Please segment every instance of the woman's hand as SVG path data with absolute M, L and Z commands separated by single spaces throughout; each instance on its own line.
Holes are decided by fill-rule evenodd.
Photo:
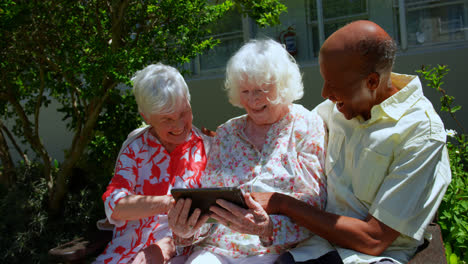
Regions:
M 166 237 L 149 246 L 142 250 L 136 255 L 134 260 L 131 264 L 156 264 L 167 263 L 176 253 L 176 249 L 173 241 L 171 237 Z
M 245 209 L 227 201 L 221 199 L 217 200 L 217 204 L 221 207 L 211 205 L 210 210 L 214 213 L 210 216 L 215 219 L 220 223 L 233 230 L 240 233 L 257 235 L 261 238 L 270 238 L 273 234 L 273 224 L 269 216 L 259 203 L 255 201 L 249 193 L 244 195 L 246 203 L 249 209 Z
M 188 217 L 191 205 L 191 199 L 179 199 L 176 203 L 174 207 L 169 211 L 168 215 L 168 219 L 169 225 L 173 233 L 178 236 L 182 238 L 189 238 L 193 236 L 198 229 L 209 219 L 210 215 L 204 215 L 200 216 L 201 211 L 197 207 L 194 211 L 190 217 Z

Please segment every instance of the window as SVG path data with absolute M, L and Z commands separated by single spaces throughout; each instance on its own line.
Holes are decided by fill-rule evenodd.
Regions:
M 200 69 L 201 71 L 225 67 L 228 60 L 242 45 L 244 41 L 242 23 L 242 16 L 234 10 L 230 10 L 211 30 L 213 35 L 208 36 L 219 40 L 221 42 L 213 48 L 207 51 L 199 57 L 200 61 Z
M 321 45 L 325 39 L 335 31 L 351 21 L 362 19 L 368 19 L 368 9 L 367 0 L 309 0 L 306 5 L 308 9 L 307 12 L 308 16 L 307 23 L 311 33 L 311 44 L 313 57 L 317 57 Z
M 395 15 L 399 30 L 400 44 L 402 48 L 432 45 L 443 43 L 463 41 L 468 40 L 467 15 L 467 10 L 468 6 L 467 1 L 461 0 L 408 0 L 402 1 L 394 0 Z M 404 2 L 404 8 L 400 10 L 399 2 Z M 400 14 L 405 16 L 402 20 Z
M 241 15 L 237 10 L 231 9 L 218 21 L 214 25 L 210 26 L 211 34 L 205 37 L 208 38 L 213 38 L 221 41 L 216 46 L 193 59 L 190 64 L 186 64 L 185 67 L 190 68 L 194 74 L 200 74 L 213 72 L 217 72 L 221 69 L 225 68 L 228 60 L 243 44 L 245 42 L 245 38 L 249 38 L 252 29 L 250 19 Z

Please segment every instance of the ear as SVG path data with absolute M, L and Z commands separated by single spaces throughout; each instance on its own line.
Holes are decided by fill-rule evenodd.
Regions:
M 367 77 L 366 83 L 367 87 L 371 90 L 375 90 L 379 87 L 380 83 L 380 74 L 376 72 L 371 72 Z

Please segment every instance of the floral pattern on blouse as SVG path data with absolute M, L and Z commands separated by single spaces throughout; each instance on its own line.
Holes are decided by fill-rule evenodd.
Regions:
M 127 263 L 132 260 L 139 251 L 167 236 L 172 235 L 168 224 L 167 213 L 131 221 L 118 221 L 111 218 L 115 206 L 120 199 L 129 195 L 168 195 L 172 188 L 200 188 L 200 177 L 205 168 L 207 159 L 202 138 L 193 129 L 190 139 L 177 147 L 169 154 L 160 142 L 147 129 L 125 147 L 118 158 L 114 176 L 102 197 L 104 201 L 106 215 L 110 223 L 115 224 L 113 238 L 103 253 L 96 259 L 95 263 Z
M 323 172 L 324 160 L 325 128 L 322 120 L 315 112 L 311 112 L 300 105 L 293 104 L 289 108 L 289 112 L 279 121 L 271 126 L 268 132 L 262 150 L 258 151 L 245 135 L 243 131 L 246 125 L 247 115 L 234 118 L 219 127 L 210 152 L 210 156 L 205 173 L 201 180 L 202 187 L 227 187 L 238 186 L 245 192 L 277 192 L 289 195 L 322 209 L 324 208 L 326 199 L 326 180 Z M 270 215 L 274 225 L 274 241 L 271 247 L 263 247 L 258 236 L 238 233 L 222 225 L 218 224 L 213 233 L 198 244 L 195 250 L 203 249 L 218 254 L 235 258 L 239 257 L 269 253 L 282 253 L 288 248 L 314 235 L 309 230 L 294 223 L 288 217 L 280 215 Z

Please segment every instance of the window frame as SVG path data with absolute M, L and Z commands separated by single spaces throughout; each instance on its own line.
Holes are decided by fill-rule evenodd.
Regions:
M 400 49 L 404 51 L 409 50 L 445 45 L 453 45 L 459 43 L 468 42 L 468 27 L 465 27 L 465 39 L 461 40 L 440 42 L 432 42 L 422 45 L 408 45 L 407 16 L 407 12 L 429 9 L 434 8 L 461 4 L 464 8 L 465 21 L 468 19 L 468 1 L 464 0 L 459 0 L 448 2 L 441 2 L 437 0 L 423 0 L 407 4 L 405 0 L 393 0 L 393 9 L 397 11 L 397 12 L 394 12 L 394 16 L 398 13 L 398 20 L 399 28 L 396 24 L 394 29 L 399 29 L 398 35 L 399 39 Z M 421 4 L 426 4 L 423 6 L 416 6 Z
M 362 19 L 369 19 L 369 0 L 365 0 L 366 6 L 365 12 L 358 13 L 350 15 L 341 16 L 330 18 L 324 18 L 323 13 L 323 7 L 322 2 L 327 0 L 305 0 L 306 10 L 306 25 L 311 38 L 308 39 L 309 45 L 309 54 L 311 54 L 311 59 L 315 58 L 314 49 L 314 45 L 312 40 L 313 36 L 313 27 L 317 26 L 318 31 L 319 43 L 320 48 L 325 40 L 325 24 L 339 23 L 345 21 L 350 21 Z M 317 8 L 317 20 L 312 20 L 311 11 L 311 1 L 315 1 Z
M 242 29 L 218 34 L 209 35 L 205 38 L 211 38 L 218 39 L 222 42 L 223 40 L 227 40 L 242 37 L 242 41 L 245 42 L 249 40 L 249 39 L 253 37 L 253 27 L 254 25 L 252 21 L 249 17 L 245 15 L 241 15 Z M 204 54 L 198 54 L 191 62 L 189 68 L 191 68 L 193 75 L 203 75 L 207 74 L 218 73 L 226 67 L 217 67 L 213 68 L 205 69 L 201 66 L 201 57 Z

